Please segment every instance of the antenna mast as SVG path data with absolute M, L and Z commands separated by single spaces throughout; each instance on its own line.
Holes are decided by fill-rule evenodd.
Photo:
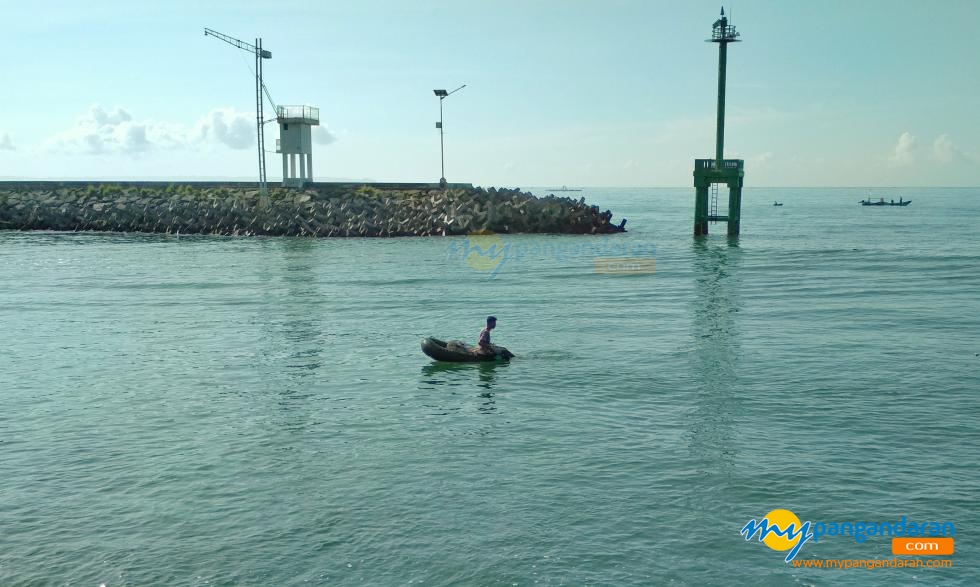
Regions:
M 268 94 L 263 82 L 262 59 L 271 59 L 272 54 L 262 48 L 262 39 L 258 37 L 253 45 L 205 27 L 204 32 L 205 36 L 212 36 L 246 52 L 253 53 L 255 57 L 256 95 L 256 114 L 259 174 L 259 185 L 260 193 L 264 198 L 267 194 L 266 168 L 265 157 L 264 141 L 263 90 Z

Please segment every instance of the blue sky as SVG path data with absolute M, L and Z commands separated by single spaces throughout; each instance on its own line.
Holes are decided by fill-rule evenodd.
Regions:
M 231 1 L 193 2 L 17 2 L 1 0 L 5 58 L 0 64 L 4 107 L 0 112 L 0 177 L 61 178 L 253 178 L 255 174 L 254 84 L 250 56 L 203 34 L 204 26 L 249 41 L 260 35 L 273 56 L 265 66 L 266 84 L 277 103 L 318 105 L 323 125 L 313 154 L 316 179 L 363 178 L 385 181 L 436 181 L 439 176 L 438 101 L 431 89 L 468 86 L 445 101 L 446 178 L 489 186 L 690 186 L 693 159 L 713 155 L 718 47 L 705 41 L 718 14 L 719 2 L 660 2 L 648 0 L 459 0 L 300 3 Z M 729 8 L 745 42 L 729 47 L 727 156 L 745 158 L 748 186 L 980 186 L 980 64 L 973 31 L 980 19 L 980 2 L 949 0 L 931 2 L 739 1 Z M 280 177 L 280 156 L 269 152 L 269 179 Z M 266 150 L 274 150 L 276 125 L 266 126 Z

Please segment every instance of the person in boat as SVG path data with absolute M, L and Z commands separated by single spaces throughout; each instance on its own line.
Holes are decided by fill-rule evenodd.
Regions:
M 495 328 L 497 320 L 495 316 L 487 316 L 486 325 L 480 332 L 478 341 L 477 350 L 478 354 L 485 355 L 492 355 L 494 352 L 490 339 L 490 332 Z

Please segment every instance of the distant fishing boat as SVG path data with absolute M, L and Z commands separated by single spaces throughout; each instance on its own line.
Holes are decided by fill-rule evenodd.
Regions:
M 774 206 L 783 206 L 783 203 L 779 203 L 778 201 L 774 201 L 773 207 Z
M 912 200 L 903 200 L 901 196 L 898 202 L 897 202 L 892 199 L 886 202 L 883 197 L 876 201 L 872 201 L 870 197 L 866 200 L 861 200 L 860 202 L 862 206 L 906 206 L 910 204 Z
M 547 191 L 566 192 L 579 192 L 583 190 L 579 189 L 569 188 L 568 187 L 564 185 L 560 188 L 553 188 Z

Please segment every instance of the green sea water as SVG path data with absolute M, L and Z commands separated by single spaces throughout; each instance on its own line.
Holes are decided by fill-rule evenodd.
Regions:
M 539 251 L 508 262 L 493 279 L 445 251 L 449 238 L 324 239 L 0 232 L 0 585 L 142 586 L 147 585 L 980 585 L 980 431 L 980 189 L 887 189 L 871 195 L 914 200 L 910 207 L 863 208 L 864 189 L 746 189 L 741 238 L 728 240 L 720 223 L 708 239 L 692 239 L 693 189 L 587 189 L 586 199 L 629 219 L 629 233 L 612 237 L 503 235 L 502 242 Z M 956 531 L 952 568 L 831 570 L 794 568 L 781 553 L 739 535 L 744 524 L 780 507 L 816 522 L 952 522 Z M 500 319 L 492 338 L 518 355 L 510 364 L 439 365 L 418 349 L 422 336 L 475 340 L 488 313 Z M 604 242 L 655 247 L 655 274 L 598 275 L 589 255 L 568 253 L 570 247 Z M 797 559 L 892 559 L 889 537 L 826 536 L 803 545 Z

